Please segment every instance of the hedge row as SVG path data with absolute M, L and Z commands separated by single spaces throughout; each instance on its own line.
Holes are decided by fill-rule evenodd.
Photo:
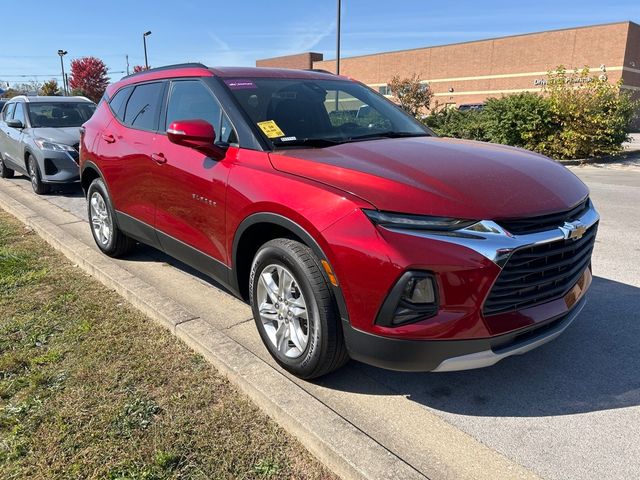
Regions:
M 607 83 L 606 78 L 590 77 L 588 69 L 570 74 L 560 68 L 550 74 L 543 95 L 526 92 L 488 99 L 482 110 L 461 111 L 453 109 L 441 110 L 425 118 L 425 123 L 441 136 L 446 136 L 492 142 L 526 148 L 557 159 L 576 159 L 616 154 L 622 151 L 622 143 L 628 139 L 628 132 L 639 104 L 631 100 L 630 95 L 620 89 L 620 84 Z

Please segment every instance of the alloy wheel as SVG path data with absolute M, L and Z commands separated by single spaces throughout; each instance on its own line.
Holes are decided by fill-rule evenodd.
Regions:
M 95 237 L 102 246 L 107 246 L 111 239 L 113 232 L 111 217 L 107 208 L 105 200 L 99 192 L 95 192 L 91 195 L 90 202 L 90 219 Z
M 291 272 L 281 265 L 272 264 L 267 266 L 260 272 L 257 289 L 257 297 L 259 314 L 266 333 L 271 342 L 281 354 L 289 358 L 298 358 L 305 352 L 309 339 L 309 315 L 306 301 L 297 281 Z
M 32 186 L 34 190 L 38 190 L 38 183 L 39 185 L 38 177 L 37 166 L 36 168 L 35 160 L 31 159 L 29 162 L 29 174 Z

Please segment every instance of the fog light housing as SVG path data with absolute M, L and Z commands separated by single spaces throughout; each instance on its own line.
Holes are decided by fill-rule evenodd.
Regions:
M 410 271 L 404 273 L 396 283 L 383 304 L 376 318 L 376 324 L 385 326 L 394 327 L 416 322 L 434 316 L 438 310 L 438 289 L 435 275 L 428 272 Z
M 434 304 L 436 299 L 435 292 L 434 279 L 430 276 L 422 277 L 412 276 L 406 284 L 401 299 L 414 304 Z

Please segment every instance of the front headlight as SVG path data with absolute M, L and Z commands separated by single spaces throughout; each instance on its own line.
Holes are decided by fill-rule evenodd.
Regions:
M 442 232 L 449 232 L 465 228 L 476 223 L 478 220 L 473 220 L 443 217 L 403 214 L 379 211 L 375 210 L 363 209 L 363 211 L 374 224 L 389 228 L 409 229 Z
M 75 152 L 75 150 L 72 146 L 61 144 L 38 138 L 33 140 L 39 148 L 43 150 L 48 150 L 62 152 Z

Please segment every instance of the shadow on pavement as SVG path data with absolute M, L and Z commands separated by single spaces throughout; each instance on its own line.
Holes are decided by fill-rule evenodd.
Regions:
M 582 313 L 563 335 L 554 341 L 524 355 L 508 358 L 490 368 L 463 372 L 441 373 L 401 373 L 387 371 L 352 362 L 340 371 L 319 380 L 320 385 L 330 388 L 372 395 L 399 394 L 430 408 L 451 413 L 473 416 L 502 416 L 525 417 L 568 415 L 640 405 L 640 288 L 594 276 L 588 302 Z

